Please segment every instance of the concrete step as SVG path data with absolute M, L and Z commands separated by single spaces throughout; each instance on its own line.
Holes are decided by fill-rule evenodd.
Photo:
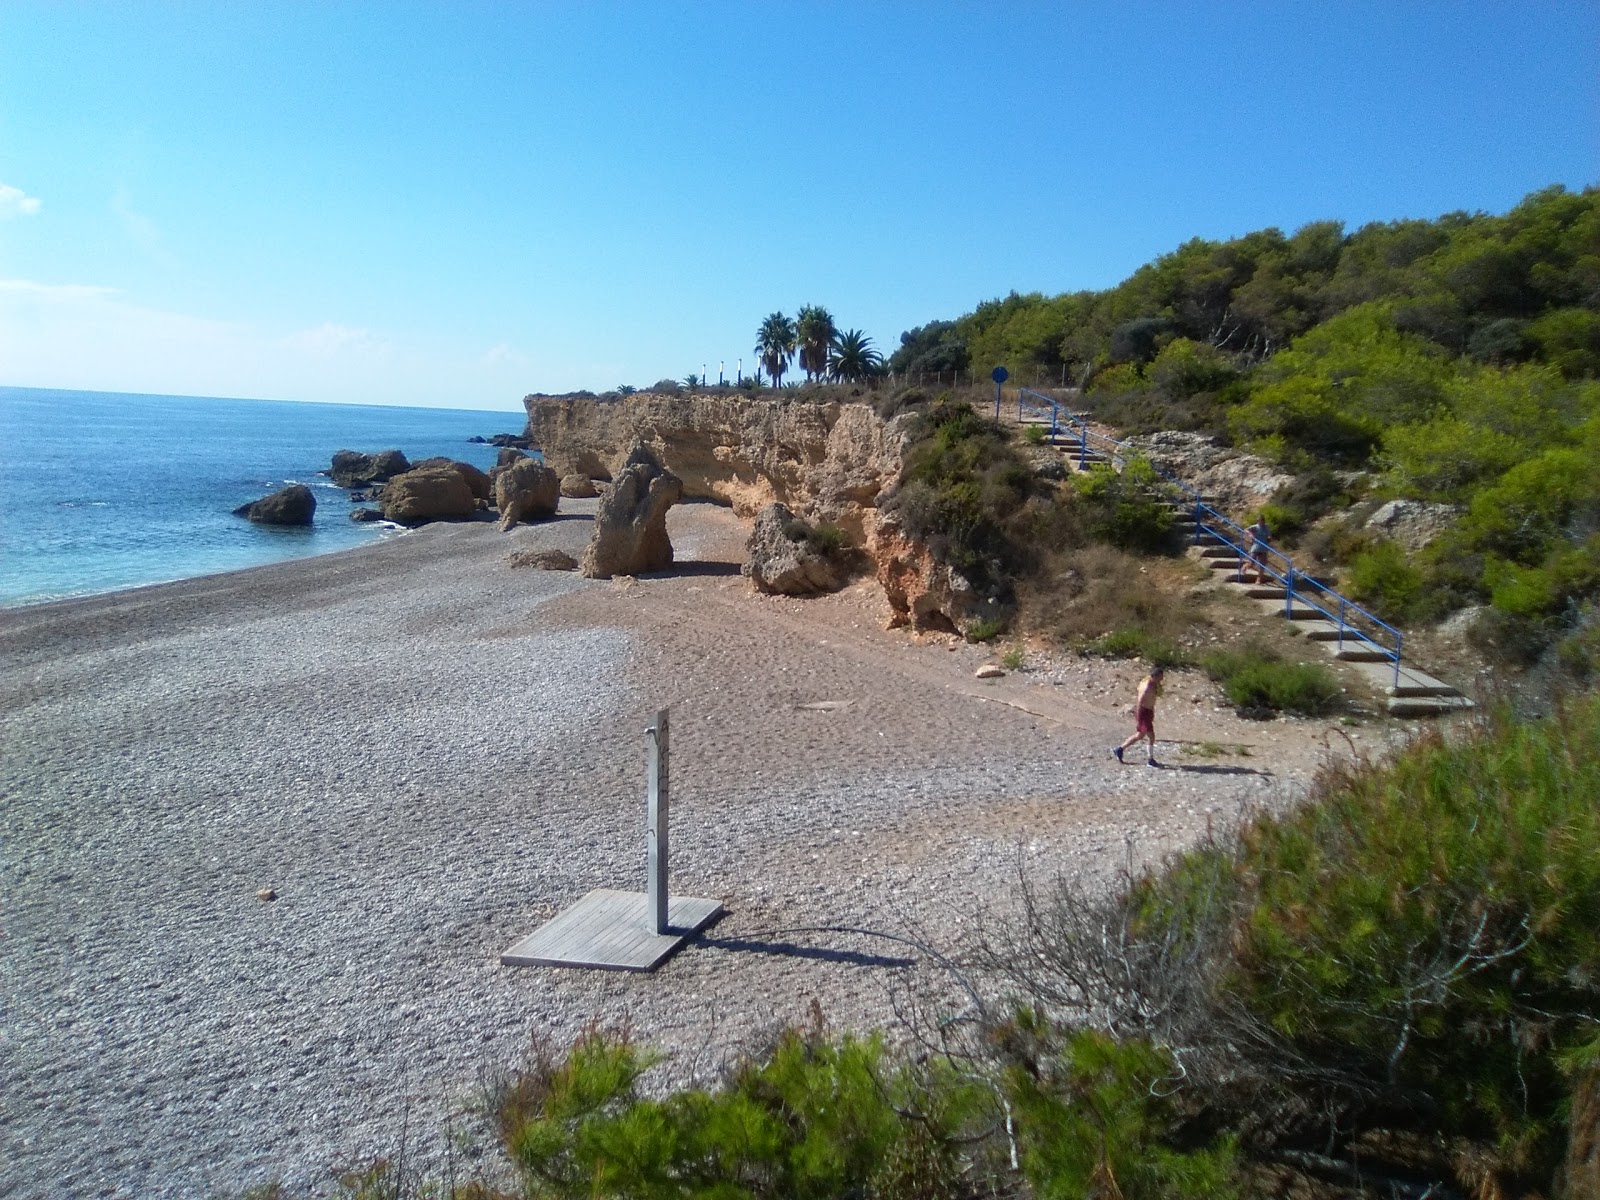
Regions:
M 1238 583 L 1234 585 L 1246 598 L 1261 600 L 1274 600 L 1281 601 L 1287 598 L 1288 594 L 1286 589 L 1277 586 L 1248 583 Z
M 1396 697 L 1388 700 L 1385 707 L 1389 715 L 1397 717 L 1416 717 L 1441 716 L 1468 711 L 1475 707 L 1473 700 L 1459 696 L 1418 697 L 1414 698 Z
M 1392 662 L 1392 654 L 1363 643 L 1352 645 L 1347 643 L 1344 648 L 1333 651 L 1332 657 L 1338 661 L 1351 662 L 1387 663 Z

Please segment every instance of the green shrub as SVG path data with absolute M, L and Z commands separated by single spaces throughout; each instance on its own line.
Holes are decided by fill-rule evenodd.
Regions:
M 572 1198 L 604 1196 L 661 1198 L 778 1196 L 804 1198 L 872 1195 L 888 1200 L 958 1200 L 962 1171 L 984 1155 L 981 1133 L 992 1124 L 992 1092 L 980 1082 L 963 1079 L 944 1062 L 920 1065 L 889 1056 L 879 1037 L 827 1040 L 819 1034 L 784 1033 L 765 1055 L 739 1063 L 719 1090 L 682 1089 L 657 1100 L 640 1095 L 636 1082 L 649 1060 L 623 1036 L 590 1030 L 561 1058 L 543 1052 L 517 1081 L 491 1099 L 510 1156 L 531 1196 Z M 509 1092 L 518 1099 L 511 1112 L 498 1102 Z
M 1127 1200 L 1223 1200 L 1237 1194 L 1235 1145 L 1229 1137 L 1206 1139 L 1210 1143 L 1178 1149 L 1174 1135 L 1182 1123 L 1171 1097 L 1180 1074 L 1170 1055 L 1140 1039 L 1118 1040 L 1094 1029 L 1064 1033 L 1025 1011 L 1005 1036 L 1019 1060 L 1007 1073 L 1007 1090 L 1015 1106 L 1025 1172 L 1041 1200 L 1120 1196 Z
M 1348 566 L 1348 586 L 1352 597 L 1386 621 L 1405 623 L 1420 615 L 1425 597 L 1423 573 L 1411 563 L 1402 548 L 1387 539 L 1378 539 L 1354 555 Z
M 980 618 L 971 627 L 965 635 L 968 641 L 974 643 L 981 643 L 990 641 L 1004 633 L 1008 627 L 1008 622 L 1002 618 Z
M 1255 896 L 1240 922 L 1238 995 L 1315 1064 L 1367 1081 L 1384 1105 L 1432 1134 L 1472 1138 L 1491 1148 L 1505 1175 L 1505 1195 L 1546 1189 L 1563 1147 L 1568 1063 L 1596 1049 L 1595 1013 L 1600 1006 L 1600 697 L 1590 697 L 1546 720 L 1522 725 L 1498 714 L 1464 743 L 1424 736 L 1382 767 L 1354 766 L 1325 775 L 1312 801 L 1287 818 L 1260 821 L 1245 834 L 1239 869 Z
M 1089 529 L 1093 536 L 1120 548 L 1149 553 L 1173 550 L 1173 512 L 1160 498 L 1161 480 L 1147 459 L 1135 457 L 1128 460 L 1120 472 L 1108 467 L 1097 467 L 1074 476 L 1074 488 L 1088 515 Z
M 1274 652 L 1258 646 L 1247 646 L 1240 649 L 1216 651 L 1203 657 L 1202 666 L 1209 678 L 1218 683 L 1230 703 L 1242 709 L 1284 711 L 1308 715 L 1316 715 L 1329 711 L 1340 699 L 1340 689 L 1332 674 L 1321 665 L 1288 663 Z
M 1169 640 L 1139 628 L 1121 628 L 1084 645 L 1085 653 L 1113 659 L 1141 658 L 1156 666 L 1176 668 L 1191 665 L 1191 660 L 1183 650 Z

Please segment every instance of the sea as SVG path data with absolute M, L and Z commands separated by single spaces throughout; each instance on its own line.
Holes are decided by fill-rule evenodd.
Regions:
M 0 607 L 13 607 L 228 571 L 353 548 L 403 532 L 386 523 L 352 523 L 350 495 L 324 475 L 336 450 L 400 449 L 412 460 L 442 455 L 487 469 L 497 460 L 498 448 L 468 439 L 524 430 L 523 413 L 0 387 Z M 294 482 L 310 486 L 318 502 L 312 527 L 264 527 L 233 515 L 233 509 Z

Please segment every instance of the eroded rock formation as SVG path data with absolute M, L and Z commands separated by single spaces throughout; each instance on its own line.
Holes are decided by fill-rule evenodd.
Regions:
M 486 504 L 493 499 L 493 488 L 489 476 L 471 464 L 443 457 L 433 457 L 413 464 L 413 469 L 427 467 L 442 467 L 454 469 L 467 483 L 475 498 L 481 500 Z
M 1006 617 L 1009 612 L 997 601 L 984 597 L 960 572 L 938 558 L 926 544 L 910 537 L 891 514 L 877 520 L 868 544 L 878 580 L 892 609 L 890 628 L 908 625 L 920 632 L 971 633 L 981 622 Z
M 673 550 L 666 526 L 666 510 L 683 497 L 682 480 L 664 468 L 650 448 L 637 443 L 599 500 L 595 517 L 595 528 L 581 561 L 580 574 L 590 578 L 606 578 L 663 570 L 673 563 Z
M 906 420 L 883 421 L 868 404 L 726 394 L 636 394 L 612 401 L 528 395 L 529 436 L 559 475 L 580 474 L 605 481 L 615 476 L 629 448 L 639 442 L 650 448 L 665 470 L 681 479 L 685 497 L 727 503 L 748 519 L 776 501 L 809 520 L 837 523 L 859 541 L 864 535 L 879 493 L 899 478 L 905 439 Z
M 495 502 L 500 514 L 500 529 L 505 532 L 520 522 L 547 518 L 555 515 L 559 508 L 560 480 L 556 473 L 538 460 L 523 458 L 496 470 L 494 481 Z
M 757 516 L 747 543 L 747 573 L 758 590 L 771 594 L 807 595 L 838 590 L 845 581 L 844 566 L 837 555 L 824 552 L 812 544 L 809 528 L 784 505 L 775 503 L 766 508 Z
M 451 465 L 418 467 L 388 479 L 380 500 L 384 519 L 413 526 L 437 520 L 470 518 L 478 509 L 478 501 L 465 477 Z

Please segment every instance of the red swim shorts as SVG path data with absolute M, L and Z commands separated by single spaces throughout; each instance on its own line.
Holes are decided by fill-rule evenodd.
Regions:
M 1136 711 L 1136 736 L 1143 736 L 1154 738 L 1154 710 L 1147 708 L 1141 708 Z

